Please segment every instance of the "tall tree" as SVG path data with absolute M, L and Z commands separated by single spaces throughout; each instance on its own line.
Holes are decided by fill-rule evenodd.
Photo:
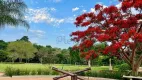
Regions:
M 132 71 L 132 75 L 137 75 L 138 73 L 139 66 L 141 65 L 142 61 L 142 53 L 138 54 L 137 53 L 137 52 L 142 50 L 142 45 L 141 47 L 142 41 L 142 24 L 140 24 L 140 22 L 142 18 L 142 13 L 141 15 L 142 9 L 142 0 L 118 0 L 122 2 L 120 3 L 120 7 L 113 6 L 105 7 L 102 5 L 97 4 L 94 9 L 95 9 L 96 12 L 91 12 L 82 14 L 82 15 L 77 17 L 76 20 L 75 25 L 78 26 L 87 27 L 87 29 L 83 31 L 77 31 L 72 33 L 72 36 L 74 36 L 72 40 L 79 43 L 80 44 L 76 47 L 80 50 L 81 54 L 85 55 L 86 56 L 86 60 L 87 59 L 93 58 L 91 57 L 94 56 L 94 58 L 101 53 L 105 54 L 109 54 L 113 55 L 117 57 L 120 57 L 126 61 L 131 67 Z M 97 42 L 106 42 L 110 44 L 104 49 L 100 49 L 99 51 L 91 50 L 89 49 Z
M 43 61 L 43 58 L 47 57 L 50 51 L 50 49 L 45 47 L 42 47 L 42 49 L 41 47 L 37 53 L 39 59 L 42 65 Z
M 0 27 L 3 28 L 6 26 L 4 25 L 17 26 L 24 26 L 28 28 L 29 28 L 29 24 L 25 21 L 24 17 L 24 13 L 25 13 L 27 7 L 25 3 L 23 1 L 19 0 L 18 1 L 16 0 L 8 0 L 10 1 L 4 0 L 0 0 Z
M 7 47 L 8 43 L 2 40 L 0 40 L 0 50 L 5 50 Z
M 19 40 L 22 40 L 28 42 L 29 40 L 28 36 L 24 36 Z
M 19 57 L 19 61 L 22 62 L 22 59 L 26 59 L 27 62 L 29 59 L 34 57 L 34 53 L 38 50 L 34 47 L 33 47 L 32 43 L 23 41 L 16 41 L 14 42 L 10 42 L 8 45 L 7 50 L 11 53 L 10 56 L 13 57 L 17 56 L 18 59 Z
M 6 60 L 8 55 L 8 52 L 4 50 L 0 50 L 0 60 L 1 62 Z
M 72 50 L 71 46 L 70 48 L 67 49 L 71 52 L 69 52 L 70 56 L 70 63 L 74 64 L 79 63 L 81 63 L 81 59 L 79 50 Z

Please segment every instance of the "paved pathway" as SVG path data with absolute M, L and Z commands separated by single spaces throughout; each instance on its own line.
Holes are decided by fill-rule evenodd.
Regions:
M 19 76 L 7 77 L 3 76 L 4 74 L 5 73 L 0 73 L 0 80 L 53 80 L 53 77 L 55 76 Z M 111 79 L 97 78 L 93 78 L 89 77 L 89 79 L 86 77 L 85 80 L 115 80 L 116 79 Z M 60 79 L 63 80 L 70 80 L 70 77 L 66 77 L 68 78 Z
M 50 77 L 40 76 L 13 76 L 15 77 L 10 78 L 12 77 L 0 77 L 0 80 L 54 80 L 52 78 L 54 77 L 48 76 Z M 111 79 L 97 78 L 88 78 L 90 79 L 86 78 L 84 79 L 87 80 L 113 80 L 115 79 Z M 68 78 L 60 79 L 63 80 L 70 80 L 70 77 L 66 77 Z

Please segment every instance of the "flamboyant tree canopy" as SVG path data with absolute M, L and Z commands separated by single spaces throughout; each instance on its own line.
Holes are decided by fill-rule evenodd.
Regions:
M 87 27 L 87 29 L 83 31 L 80 31 L 72 32 L 71 37 L 72 35 L 72 40 L 79 43 L 80 44 L 73 47 L 75 49 L 79 49 L 82 55 L 88 60 L 94 58 L 95 58 L 101 53 L 106 54 L 110 54 L 115 56 L 120 57 L 127 61 L 127 63 L 139 66 L 142 60 L 142 54 L 136 55 L 137 51 L 140 51 L 142 48 L 141 43 L 142 45 L 142 26 L 138 21 L 142 19 L 142 0 L 119 0 L 121 5 L 118 7 L 112 5 L 112 6 L 105 7 L 102 5 L 97 4 L 94 8 L 95 10 L 95 12 L 91 12 L 85 13 L 77 17 L 76 20 L 75 25 L 78 27 Z M 109 43 L 106 47 L 105 49 L 101 49 L 97 51 L 91 49 L 96 42 L 104 42 Z M 133 58 L 138 57 L 140 58 L 135 59 Z

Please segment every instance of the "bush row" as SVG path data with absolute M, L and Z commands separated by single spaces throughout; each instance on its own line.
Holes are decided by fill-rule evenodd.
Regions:
M 28 69 L 22 69 L 11 67 L 7 67 L 5 70 L 5 75 L 7 76 L 9 76 L 13 77 L 11 76 L 22 75 L 60 75 L 58 73 L 48 68 L 44 69 L 46 68 L 43 69 L 41 68 L 33 70 L 35 69 L 32 70 Z
M 48 68 L 44 69 L 46 68 L 43 69 L 41 68 L 33 70 L 28 69 L 24 69 L 20 68 L 20 69 L 12 67 L 7 67 L 5 70 L 5 75 L 8 76 L 12 76 L 10 77 L 17 75 L 59 75 L 59 73 L 52 70 L 50 69 L 52 68 Z M 88 76 L 93 77 L 100 77 L 107 78 L 118 79 L 122 78 L 123 73 L 119 71 L 115 71 L 103 70 L 97 71 L 91 70 L 93 71 L 83 72 L 78 75 L 85 76 L 86 76 L 90 77 Z M 73 70 L 69 72 L 74 72 L 74 70 Z

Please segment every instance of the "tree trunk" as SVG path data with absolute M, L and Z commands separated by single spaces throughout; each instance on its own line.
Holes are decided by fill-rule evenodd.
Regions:
M 138 71 L 139 67 L 133 66 L 132 69 L 132 76 L 138 76 Z
M 19 58 L 19 62 L 22 63 L 22 58 Z
M 91 60 L 88 60 L 88 66 L 91 67 Z
M 41 57 L 40 60 L 41 65 L 43 60 Z
M 14 63 L 14 59 L 12 57 L 12 63 Z
M 110 57 L 109 62 L 109 70 L 112 70 L 111 59 Z
M 28 64 L 29 62 L 29 57 L 28 59 Z
M 28 62 L 27 58 L 26 60 L 26 64 Z

